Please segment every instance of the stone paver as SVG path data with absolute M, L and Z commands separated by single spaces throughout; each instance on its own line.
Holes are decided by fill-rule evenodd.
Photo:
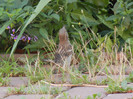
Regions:
M 105 97 L 102 99 L 133 99 L 133 93 L 122 93 L 118 94 L 109 94 Z
M 13 89 L 13 87 L 0 87 L 0 99 L 3 99 L 6 95 L 7 97 L 8 91 L 9 88 Z
M 96 76 L 96 80 L 101 81 L 107 79 L 107 76 Z M 119 75 L 111 75 L 110 78 L 115 79 L 119 79 L 120 77 Z M 122 75 L 121 74 L 121 79 L 124 79 L 130 76 L 127 75 Z
M 88 87 L 75 87 L 70 89 L 70 87 L 60 87 L 50 86 L 46 84 L 43 84 L 39 82 L 33 85 L 29 85 L 28 82 L 29 81 L 27 77 L 9 77 L 9 80 L 8 85 L 11 87 L 0 87 L 0 99 L 40 99 L 42 97 L 47 98 L 45 99 L 49 98 L 49 96 L 53 98 L 53 95 L 44 95 L 44 93 L 49 93 L 51 92 L 49 91 L 54 89 L 52 88 L 56 88 L 60 94 L 54 98 L 56 99 L 60 99 L 65 98 L 64 93 L 66 93 L 68 98 L 75 99 L 85 99 L 89 96 L 92 96 L 94 94 L 101 94 L 101 97 L 99 98 L 106 99 L 133 99 L 133 93 L 128 93 L 114 94 L 110 94 L 106 96 L 106 90 L 105 92 L 104 88 Z M 28 86 L 24 89 L 25 91 L 25 93 L 30 94 L 32 95 L 12 95 L 8 94 L 8 88 L 12 88 L 10 89 L 16 88 L 14 87 L 20 88 L 20 86 Z M 61 75 L 53 75 L 52 79 L 53 78 L 54 78 L 53 81 L 56 81 L 58 83 L 62 82 L 61 77 Z M 103 81 L 101 80 L 107 79 L 107 76 L 97 76 L 94 80 Z M 115 76 L 111 76 L 111 78 L 117 79 L 121 76 L 113 75 Z M 66 79 L 69 83 L 70 81 L 70 80 L 69 76 L 65 76 L 69 78 L 66 78 Z M 131 83 L 127 85 L 130 87 L 133 87 L 133 83 Z M 120 77 L 123 79 L 127 77 L 128 77 L 128 75 L 124 75 L 126 76 Z M 50 91 L 52 92 L 54 91 Z M 8 96 L 9 95 L 11 96 Z
M 9 77 L 9 84 L 8 85 L 12 87 L 14 87 L 27 86 L 28 84 L 28 78 L 26 77 Z
M 3 99 L 50 99 L 52 97 L 49 95 L 41 95 L 37 94 L 39 95 L 12 95 L 5 98 Z
M 9 84 L 8 82 L 9 86 L 14 87 L 27 86 L 28 84 L 28 78 L 26 77 L 9 77 Z M 62 82 L 61 78 L 62 76 L 58 74 L 59 75 L 55 74 L 56 75 L 53 75 L 52 79 L 53 77 L 53 82 L 57 83 L 61 83 Z M 107 76 L 97 76 L 96 78 L 92 78 L 92 82 L 94 80 L 100 81 L 100 82 L 104 80 L 105 79 L 107 79 Z M 67 82 L 71 82 L 69 76 L 65 76 L 67 77 L 66 80 Z M 110 77 L 112 78 L 117 79 L 120 77 L 118 76 L 114 76 L 116 75 L 112 76 Z M 125 75 L 125 78 L 129 76 L 127 75 Z M 124 77 L 124 76 L 123 75 L 123 77 Z
M 92 96 L 94 94 L 101 94 L 101 97 L 105 97 L 106 95 L 105 96 L 105 92 L 104 88 L 100 88 L 88 87 L 77 87 L 73 88 L 65 92 L 68 96 L 68 97 L 72 97 L 70 98 L 75 99 L 76 96 L 76 99 L 79 99 L 77 98 L 81 99 L 85 99 L 89 96 Z M 61 94 L 57 96 L 56 99 L 62 99 L 64 97 L 63 94 Z
M 129 83 L 131 84 L 127 84 L 128 87 L 133 88 L 133 83 Z

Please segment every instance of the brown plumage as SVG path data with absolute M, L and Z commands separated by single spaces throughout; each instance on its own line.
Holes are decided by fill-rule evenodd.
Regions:
M 72 46 L 69 41 L 68 34 L 64 26 L 61 30 L 60 28 L 59 35 L 59 45 L 57 51 L 56 49 L 55 58 L 55 63 L 57 63 L 59 65 L 64 67 L 65 66 L 70 66 L 72 53 L 73 53 L 73 49 Z

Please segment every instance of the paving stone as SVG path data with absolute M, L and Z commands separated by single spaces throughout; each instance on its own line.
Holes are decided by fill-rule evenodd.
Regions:
M 128 87 L 133 88 L 133 83 L 131 83 L 127 85 Z
M 9 80 L 9 86 L 15 87 L 26 86 L 28 85 L 28 78 L 26 77 L 11 77 L 9 78 L 10 82 Z M 53 75 L 52 79 L 53 77 L 53 82 L 58 83 L 62 83 L 61 76 L 62 75 L 56 74 L 54 75 Z M 99 81 L 104 81 L 102 80 L 107 79 L 107 76 L 98 76 L 95 78 L 93 78 Z M 113 77 L 111 78 L 117 79 L 121 76 L 115 75 L 110 77 Z M 67 79 L 66 77 L 66 82 L 70 82 L 70 80 L 69 76 L 66 75 Z M 128 75 L 124 75 L 123 78 L 125 76 L 125 78 L 129 76 Z
M 76 87 L 74 88 L 73 88 L 57 96 L 55 99 L 60 99 L 64 98 L 63 94 L 66 93 L 68 97 L 68 98 L 73 99 L 79 99 L 77 98 L 81 99 L 85 99 L 89 96 L 92 96 L 94 94 L 101 94 L 101 97 L 105 97 L 106 95 L 105 96 L 105 92 L 104 88 L 100 88 L 88 87 Z
M 8 92 L 8 90 L 9 88 L 13 89 L 13 87 L 4 87 L 0 87 L 0 99 L 3 99 L 3 97 L 7 96 Z
M 12 87 L 14 87 L 27 86 L 28 84 L 28 78 L 26 77 L 9 77 L 9 84 L 8 85 Z
M 102 99 L 133 99 L 133 93 L 123 93 L 119 94 L 109 94 L 105 97 Z
M 36 95 L 34 95 L 30 94 L 32 95 L 12 95 L 5 98 L 3 99 L 49 99 L 53 96 L 47 95 L 38 95 L 40 94 Z

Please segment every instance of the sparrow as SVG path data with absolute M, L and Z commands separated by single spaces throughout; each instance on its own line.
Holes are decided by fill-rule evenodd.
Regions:
M 65 26 L 63 28 L 59 30 L 59 43 L 58 48 L 55 53 L 55 60 L 54 60 L 56 64 L 61 65 L 59 66 L 63 66 L 64 69 L 66 66 L 69 67 L 71 63 L 71 59 L 73 52 L 73 48 L 69 40 L 68 34 L 66 29 Z

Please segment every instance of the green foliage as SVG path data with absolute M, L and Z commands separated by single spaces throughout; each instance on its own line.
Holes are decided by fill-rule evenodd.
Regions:
M 132 37 L 132 33 L 131 32 L 133 28 L 132 25 L 133 27 L 132 23 L 133 25 L 132 21 L 133 17 L 132 14 L 133 16 L 133 10 L 131 6 L 128 6 L 133 3 L 129 0 L 125 2 L 122 0 L 118 0 L 115 4 L 112 10 L 113 10 L 114 14 L 114 15 L 109 16 L 105 15 L 104 16 L 100 15 L 98 15 L 98 17 L 103 24 L 112 30 L 113 30 L 116 25 L 117 30 L 116 30 L 118 34 L 119 37 L 120 35 L 122 39 L 123 38 L 125 40 L 128 38 Z
M 17 40 L 16 41 L 13 46 L 12 50 L 11 51 L 10 58 L 11 56 L 15 50 L 16 47 L 19 41 L 19 40 L 21 37 L 23 33 L 26 28 L 31 22 L 39 13 L 43 8 L 50 0 L 44 0 L 46 1 L 41 0 L 40 1 L 33 13 L 23 27 L 19 35 L 18 36 Z
M 69 28 L 70 28 L 72 24 L 77 24 L 81 21 L 83 22 L 82 24 L 87 22 L 88 24 L 89 22 L 90 26 L 94 25 L 98 25 L 99 23 L 92 15 L 92 11 L 89 10 L 89 12 L 85 9 L 89 9 L 88 8 L 84 8 L 87 3 L 89 3 L 91 7 L 93 5 L 94 5 L 93 3 L 97 3 L 96 2 L 92 2 L 83 3 L 81 1 L 77 0 L 69 0 L 63 1 L 59 0 L 50 2 L 42 11 L 42 9 L 46 1 L 44 3 L 42 2 L 37 6 L 40 11 L 36 10 L 36 15 L 34 13 L 35 13 L 33 10 L 32 4 L 30 1 L 26 0 L 11 0 L 13 1 L 7 0 L 7 2 L 0 2 L 4 5 L 5 3 L 9 3 L 10 4 L 6 5 L 5 9 L 2 9 L 1 7 L 1 11 L 3 11 L 10 8 L 9 14 L 6 14 L 7 18 L 5 21 L 6 21 L 10 18 L 12 21 L 10 22 L 10 21 L 5 24 L 5 26 L 3 26 L 1 31 L 0 34 L 4 33 L 5 28 L 10 24 L 11 24 L 11 26 L 14 26 L 16 23 L 18 27 L 20 21 L 22 24 L 26 23 L 27 19 L 27 15 L 28 17 L 30 13 L 29 12 L 33 13 L 32 17 L 31 21 L 29 18 L 29 21 L 25 26 L 32 21 L 32 23 L 26 30 L 29 34 L 34 34 L 29 30 L 36 29 L 36 31 L 33 31 L 40 37 L 42 36 L 45 40 L 47 37 L 45 36 L 49 35 L 56 36 L 56 35 L 58 31 L 64 24 L 68 24 Z M 108 3 L 108 1 L 106 2 L 103 0 L 102 3 L 98 2 L 98 4 L 96 4 L 96 6 L 101 7 L 106 6 Z M 21 31 L 20 35 L 14 45 L 12 52 L 15 50 L 18 40 L 24 31 Z M 37 17 L 33 22 L 32 19 L 36 18 L 34 16 L 37 16 Z M 3 16 L 3 12 L 1 12 L 2 18 Z M 74 33 L 72 33 L 73 37 L 75 36 Z M 38 3 L 36 2 L 33 0 L 33 3 Z M 29 11 L 30 8 L 32 8 L 32 12 L 31 10 Z M 38 14 L 41 10 L 41 13 L 38 15 Z M 74 31 L 73 30 L 72 27 L 70 30 Z M 40 32 L 40 35 L 36 33 Z M 17 17 L 16 15 L 18 14 L 19 16 Z M 14 4 L 17 2 L 17 5 Z M 78 11 L 77 8 L 80 8 Z M 93 4 L 91 6 L 91 3 Z M 83 12 L 83 13 L 80 12 L 84 11 Z M 71 7 L 74 6 L 76 7 Z M 15 11 L 15 16 L 14 14 Z M 11 18 L 14 17 L 16 18 Z M 54 32 L 55 34 L 52 33 Z M 76 34 L 78 37 L 77 33 Z M 45 30 L 44 28 L 45 26 Z M 26 29 L 22 29 L 24 30 Z M 48 31 L 50 32 L 47 32 Z
M 132 71 L 129 75 L 129 77 L 127 79 L 128 82 L 133 82 L 133 73 Z
M 127 93 L 129 91 L 133 91 L 133 88 L 132 87 L 128 87 L 127 85 L 127 81 L 125 80 L 124 79 L 121 83 L 111 82 L 108 84 L 108 88 L 105 88 L 106 91 L 108 91 L 106 92 L 110 94 L 115 93 Z
M 10 87 L 8 90 L 10 95 L 11 94 L 25 94 L 25 87 L 23 86 L 19 87 L 21 88 L 17 88 L 11 89 Z
M 93 94 L 93 96 L 88 96 L 87 99 L 99 99 L 101 95 L 102 94 Z
M 83 44 L 82 40 L 85 41 L 92 40 L 88 43 L 87 48 L 96 49 L 98 50 L 104 48 L 108 51 L 111 52 L 114 45 L 114 44 L 118 44 L 118 47 L 121 48 L 123 42 L 132 36 L 131 31 L 132 33 L 132 9 L 131 4 L 132 6 L 132 1 L 130 0 L 127 1 L 119 0 L 115 3 L 112 9 L 108 7 L 110 1 L 106 0 L 101 0 L 99 1 L 91 0 L 84 2 L 78 0 L 74 0 L 70 1 L 69 0 L 65 1 L 57 0 L 59 1 L 53 1 L 48 4 L 37 17 L 34 22 L 36 22 L 37 23 L 31 25 L 31 28 L 36 28 L 39 32 L 41 36 L 41 38 L 46 39 L 47 39 L 47 36 L 52 36 L 53 37 L 55 42 L 58 42 L 58 36 L 57 34 L 60 28 L 65 24 L 69 33 L 70 39 L 75 39 L 78 43 L 83 45 Z M 109 13 L 111 9 L 112 13 Z M 100 46 L 103 44 L 105 46 Z M 114 40 L 116 37 L 116 41 Z M 80 37 L 82 36 L 82 39 Z M 104 42 L 105 44 L 102 43 Z
M 14 76 L 20 76 L 24 75 L 24 67 L 23 69 L 20 65 L 19 67 L 15 60 L 13 60 L 13 56 L 11 61 L 7 60 L 4 58 L 0 58 L 0 69 L 1 77 L 5 77 Z
M 24 22 L 24 21 L 27 17 L 28 16 L 32 13 L 30 12 L 33 11 L 33 8 L 29 2 L 29 0 L 1 0 L 0 3 L 0 8 L 2 12 L 1 11 L 0 18 L 0 24 L 1 22 L 0 26 L 1 30 L 0 28 L 0 35 L 2 35 L 1 43 L 2 42 L 3 42 L 5 43 L 0 45 L 2 46 L 6 46 L 5 45 L 7 46 L 4 48 L 3 47 L 4 51 L 8 49 L 11 46 L 12 46 L 13 42 L 12 44 L 10 36 L 11 30 L 10 31 L 6 30 L 5 29 L 10 25 L 11 28 L 14 28 L 19 31 L 19 29 Z M 11 42 L 11 44 L 7 44 L 9 43 L 7 42 Z M 9 46 L 7 45 L 11 45 Z
M 0 75 L 0 86 L 7 86 L 9 81 L 8 78 L 8 77 L 3 78 L 3 74 L 1 72 Z
M 12 28 L 17 22 L 18 27 L 20 25 L 19 22 L 21 22 L 21 25 L 23 23 L 25 18 L 29 15 L 31 14 L 31 12 L 33 9 L 28 2 L 30 1 L 28 0 L 4 0 L 0 1 L 0 6 L 2 11 L 1 14 L 0 18 L 1 22 L 0 28 L 1 26 L 2 28 L 2 29 L 0 33 L 0 34 L 4 33 L 4 29 L 8 28 L 7 27 L 8 25 L 9 27 L 10 23 Z M 8 22 L 2 27 L 2 25 L 3 25 L 6 20 Z
M 133 4 L 131 0 L 117 0 L 116 3 L 112 4 L 114 2 L 107 0 L 89 0 L 85 2 L 82 2 L 85 0 L 64 0 L 66 1 L 58 0 L 53 0 L 49 3 L 50 0 L 41 1 L 37 0 L 31 0 L 33 1 L 27 0 L 4 0 L 6 1 L 1 1 L 0 8 L 0 23 L 1 23 L 0 27 L 2 27 L 0 30 L 0 35 L 5 38 L 9 38 L 7 32 L 6 30 L 5 32 L 6 27 L 10 25 L 10 26 L 21 31 L 17 34 L 19 35 L 16 41 L 13 46 L 11 54 L 13 53 L 18 44 L 19 40 L 24 32 L 29 35 L 36 35 L 39 39 L 37 43 L 33 42 L 29 42 L 31 43 L 26 47 L 24 48 L 28 49 L 37 50 L 43 47 L 44 46 L 41 46 L 46 44 L 42 41 L 44 40 L 48 40 L 50 36 L 51 37 L 55 40 L 52 41 L 58 42 L 58 35 L 57 35 L 60 28 L 64 25 L 66 25 L 66 27 L 69 33 L 70 39 L 71 40 L 75 39 L 80 45 L 84 46 L 85 42 L 91 41 L 85 46 L 89 49 L 93 49 L 96 51 L 101 51 L 104 47 L 106 51 L 111 52 L 114 45 L 117 44 L 119 49 L 123 46 L 123 42 L 128 40 L 128 39 L 132 38 L 133 24 L 132 20 L 133 18 L 133 11 L 132 6 Z M 6 40 L 2 40 L 3 44 L 7 44 Z M 42 44 L 38 44 L 41 42 L 43 42 Z M 37 8 L 34 10 L 35 6 Z M 94 63 L 89 63 L 92 64 Z

